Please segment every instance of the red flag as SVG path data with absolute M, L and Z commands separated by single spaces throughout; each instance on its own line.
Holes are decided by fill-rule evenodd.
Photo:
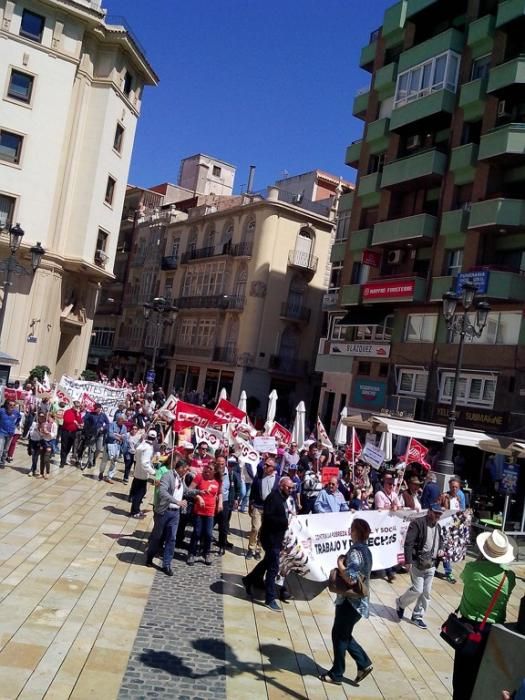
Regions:
M 82 402 L 84 405 L 87 411 L 91 412 L 95 410 L 95 403 L 96 403 L 88 394 L 84 392 L 82 396 Z
M 352 463 L 356 461 L 361 455 L 362 451 L 362 446 L 355 430 L 353 427 L 352 432 L 352 439 L 351 443 L 347 445 L 345 452 L 345 456 L 348 461 Z
M 419 463 L 428 468 L 431 466 L 426 463 L 425 458 L 429 450 L 421 443 L 417 439 L 411 438 L 409 442 L 408 448 L 404 458 L 404 461 L 408 464 L 415 462 Z
M 277 441 L 282 442 L 289 446 L 292 436 L 291 432 L 275 421 L 269 435 L 275 437 Z
M 206 408 L 179 400 L 176 405 L 174 411 L 175 415 L 174 428 L 177 432 L 193 426 L 206 427 L 216 419 L 215 414 Z
M 215 421 L 216 425 L 231 424 L 237 425 L 245 421 L 246 415 L 243 411 L 226 399 L 220 399 L 214 411 Z

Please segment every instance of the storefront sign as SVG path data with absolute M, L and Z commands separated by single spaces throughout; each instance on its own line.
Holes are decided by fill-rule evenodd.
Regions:
M 388 358 L 390 354 L 390 344 L 382 344 L 362 342 L 349 343 L 341 342 L 331 342 L 330 347 L 330 354 L 334 354 L 349 356 L 366 356 L 373 357 Z
M 362 258 L 361 262 L 365 265 L 376 268 L 380 267 L 381 261 L 381 255 L 379 252 L 371 250 L 364 250 L 362 253 Z
M 362 298 L 364 302 L 370 302 L 375 300 L 394 299 L 412 299 L 414 294 L 415 286 L 415 279 L 408 280 L 381 282 L 375 282 L 367 283 L 362 285 Z
M 382 408 L 385 402 L 386 388 L 386 382 L 362 379 L 358 379 L 353 382 L 351 406 L 362 407 L 370 409 L 378 409 Z
M 518 483 L 520 466 L 516 464 L 507 464 L 503 467 L 502 476 L 500 483 L 500 491 L 508 495 L 514 495 L 516 492 Z
M 458 426 L 491 431 L 504 431 L 507 429 L 509 413 L 501 412 L 472 407 L 456 407 L 456 422 Z M 448 405 L 439 404 L 436 409 L 435 416 L 436 421 L 442 423 L 446 423 L 450 409 Z
M 455 281 L 455 288 L 454 290 L 457 295 L 461 295 L 465 283 L 472 283 L 476 288 L 476 292 L 479 294 L 484 294 L 487 292 L 489 280 L 489 271 L 485 270 L 479 270 L 481 271 L 467 272 L 463 272 L 458 274 Z

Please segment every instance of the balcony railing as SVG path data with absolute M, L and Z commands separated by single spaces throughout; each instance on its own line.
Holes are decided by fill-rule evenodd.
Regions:
M 178 265 L 178 256 L 172 255 L 170 256 L 163 256 L 161 260 L 161 270 L 176 270 Z
M 181 297 L 176 300 L 175 304 L 179 309 L 190 308 L 203 308 L 227 310 L 243 310 L 245 302 L 245 296 L 214 295 L 212 296 L 193 296 Z
M 296 358 L 282 357 L 278 355 L 270 355 L 269 369 L 275 371 L 285 374 L 296 376 L 302 376 L 306 377 L 308 373 L 308 362 L 303 360 L 297 360 Z
M 213 361 L 220 362 L 227 364 L 236 364 L 237 358 L 237 348 L 234 346 L 228 346 L 224 347 L 215 347 L 213 355 Z
M 183 343 L 175 343 L 173 355 L 181 355 L 204 358 L 210 358 L 213 348 L 211 347 L 199 347 L 192 343 L 185 344 Z
M 304 251 L 294 249 L 289 251 L 288 261 L 288 265 L 294 267 L 313 272 L 317 271 L 318 261 L 318 257 Z
M 308 322 L 310 319 L 311 313 L 311 309 L 305 306 L 301 306 L 288 302 L 284 302 L 281 306 L 281 317 L 284 318 L 297 321 Z
M 252 255 L 253 246 L 253 242 L 240 242 L 231 246 L 230 253 L 233 256 L 240 257 L 244 256 L 248 257 Z

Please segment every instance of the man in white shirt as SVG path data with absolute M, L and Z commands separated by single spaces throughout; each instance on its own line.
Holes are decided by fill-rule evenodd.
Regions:
M 149 430 L 146 436 L 146 440 L 137 446 L 135 454 L 135 466 L 134 475 L 130 491 L 131 505 L 131 517 L 138 519 L 146 516 L 140 509 L 142 501 L 146 493 L 148 477 L 155 475 L 155 470 L 152 465 L 152 461 L 154 454 L 154 449 L 153 444 L 157 438 L 156 430 Z

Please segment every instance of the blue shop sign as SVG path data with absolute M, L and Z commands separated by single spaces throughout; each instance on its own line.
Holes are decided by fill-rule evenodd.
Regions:
M 502 475 L 500 482 L 500 491 L 508 495 L 512 495 L 516 493 L 517 489 L 519 474 L 519 465 L 515 464 L 506 464 L 503 468 Z
M 374 409 L 379 409 L 383 407 L 385 403 L 386 389 L 386 382 L 362 379 L 357 379 L 353 383 L 351 403 L 353 406 Z
M 455 280 L 455 292 L 459 297 L 462 293 L 464 284 L 468 282 L 475 285 L 477 294 L 486 294 L 488 289 L 489 277 L 489 271 L 485 270 L 479 270 L 481 271 L 467 272 L 463 272 L 458 274 Z

